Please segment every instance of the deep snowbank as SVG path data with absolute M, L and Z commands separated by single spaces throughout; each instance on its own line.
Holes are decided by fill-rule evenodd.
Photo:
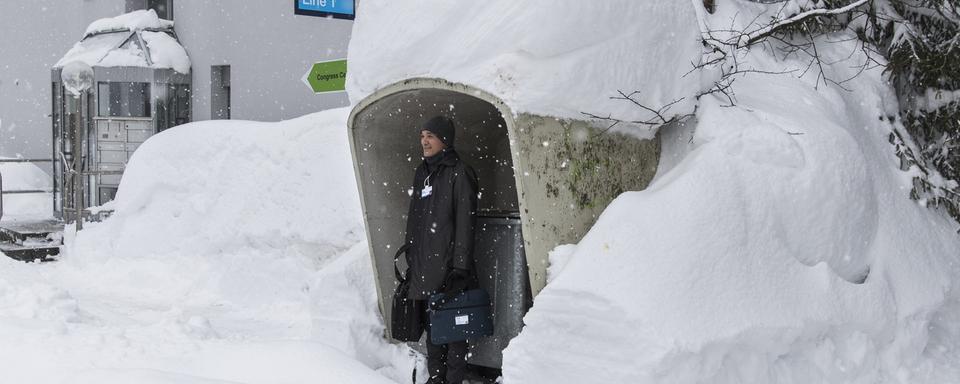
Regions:
M 136 151 L 127 168 L 113 206 L 115 216 L 102 228 L 91 228 L 88 236 L 101 235 L 109 240 L 115 253 L 135 257 L 139 254 L 215 254 L 250 248 L 279 248 L 313 255 L 319 260 L 343 251 L 363 239 L 359 205 L 344 125 L 345 110 L 275 124 L 239 121 L 229 122 L 200 122 L 182 126 L 156 135 Z M 82 237 L 76 245 L 81 248 L 86 245 Z
M 412 360 L 407 349 L 387 344 L 382 338 L 383 326 L 376 309 L 372 272 L 363 237 L 358 201 L 345 130 L 346 109 L 338 109 L 279 123 L 219 121 L 188 124 L 156 135 L 139 148 L 129 164 L 113 207 L 116 214 L 102 223 L 89 225 L 74 238 L 68 238 L 62 261 L 35 266 L 0 259 L 0 357 L 5 363 L 4 381 L 37 383 L 84 382 L 95 383 L 302 383 L 306 382 L 383 383 L 408 375 Z
M 379 88 L 400 80 L 416 77 L 435 77 L 478 87 L 502 99 L 517 113 L 526 112 L 548 116 L 584 119 L 583 112 L 629 120 L 650 120 L 653 115 L 624 101 L 609 99 L 620 90 L 625 92 L 642 91 L 636 100 L 651 106 L 663 106 L 686 96 L 671 111 L 692 112 L 692 96 L 700 85 L 698 76 L 683 76 L 701 53 L 696 17 L 690 0 L 652 1 L 619 0 L 596 2 L 565 0 L 454 2 L 438 0 L 415 2 L 372 0 L 365 3 L 354 24 L 348 58 L 350 65 L 346 87 L 354 104 Z M 650 134 L 649 127 L 643 126 L 629 130 L 637 134 Z
M 883 80 L 880 68 L 873 68 L 845 84 L 851 91 L 816 83 L 815 72 L 801 79 L 791 76 L 747 76 L 736 82 L 737 107 L 721 107 L 723 99 L 703 98 L 689 155 L 668 172 L 659 175 L 647 191 L 624 193 L 610 205 L 561 270 L 536 299 L 522 334 L 505 351 L 506 383 L 575 383 L 598 382 L 665 383 L 894 383 L 957 382 L 958 293 L 960 245 L 950 220 L 909 200 L 910 175 L 898 170 L 898 160 L 886 140 L 893 126 L 882 117 L 896 114 L 896 98 Z M 864 58 L 849 36 L 833 36 L 818 47 L 832 79 L 853 77 Z M 760 48 L 740 60 L 762 70 L 804 67 L 804 61 L 778 61 Z M 869 270 L 865 283 L 852 283 Z

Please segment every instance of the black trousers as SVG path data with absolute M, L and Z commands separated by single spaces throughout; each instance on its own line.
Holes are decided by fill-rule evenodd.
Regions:
M 431 344 L 431 325 L 429 321 L 429 316 L 428 307 L 425 301 L 420 301 L 419 304 L 424 312 L 423 320 L 425 329 L 427 330 L 426 340 L 427 352 L 427 366 L 429 375 L 434 382 L 442 382 L 448 384 L 461 384 L 467 371 L 467 367 L 466 358 L 468 350 L 468 345 L 466 341 L 463 341 L 440 345 Z M 445 381 L 438 381 L 441 379 Z

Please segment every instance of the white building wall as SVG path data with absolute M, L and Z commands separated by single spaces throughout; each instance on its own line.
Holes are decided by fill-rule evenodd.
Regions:
M 181 41 L 191 58 L 193 67 L 193 120 L 210 120 L 211 66 L 231 65 L 231 119 L 271 121 L 287 119 L 330 108 L 345 106 L 349 103 L 345 93 L 315 94 L 300 80 L 314 62 L 345 58 L 353 21 L 294 15 L 293 2 L 288 0 L 261 0 L 255 1 L 217 0 L 194 1 L 188 0 L 174 0 L 174 14 L 175 28 Z
M 287 119 L 326 109 L 348 105 L 346 93 L 314 94 L 301 80 L 313 62 L 345 58 L 353 21 L 294 15 L 292 1 L 284 0 L 237 1 L 233 0 L 174 0 L 175 28 L 192 61 L 193 75 L 193 121 L 210 119 L 210 75 L 212 65 L 231 65 L 231 118 L 268 121 Z M 98 18 L 116 16 L 126 11 L 130 0 L 94 0 L 51 2 L 28 0 L 1 0 L 0 5 L 0 85 L 0 156 L 21 155 L 34 158 L 49 158 L 51 137 L 50 67 L 80 39 L 87 25 Z
M 90 21 L 124 12 L 124 0 L 96 0 L 53 2 L 29 0 L 2 0 L 0 4 L 0 85 L 0 156 L 21 156 L 31 158 L 50 158 L 52 126 L 51 117 L 51 80 L 50 69 L 81 37 Z

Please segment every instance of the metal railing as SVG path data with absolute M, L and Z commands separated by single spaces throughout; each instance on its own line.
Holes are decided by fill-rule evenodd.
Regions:
M 3 195 L 26 194 L 54 193 L 54 189 L 32 189 L 10 190 L 5 190 L 3 187 L 3 181 L 2 172 L 0 172 L 0 219 L 2 219 L 4 212 Z M 53 159 L 0 159 L 0 164 L 5 163 L 47 163 L 45 162 L 53 163 Z

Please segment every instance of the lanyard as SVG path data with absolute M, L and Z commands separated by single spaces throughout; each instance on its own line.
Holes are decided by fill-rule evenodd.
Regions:
M 421 189 L 420 198 L 422 199 L 432 195 L 433 189 L 430 183 L 430 180 L 434 174 L 436 174 L 439 170 L 439 166 L 437 169 L 430 173 L 428 175 L 424 180 L 423 188 Z
M 431 186 L 430 181 L 431 178 L 434 174 L 438 173 L 441 167 L 438 165 L 436 170 L 435 170 L 428 174 L 424 181 L 423 187 L 426 188 Z

